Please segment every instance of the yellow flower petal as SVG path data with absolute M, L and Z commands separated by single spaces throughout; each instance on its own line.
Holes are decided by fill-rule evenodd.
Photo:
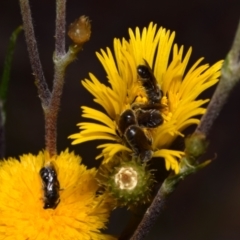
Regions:
M 103 144 L 98 146 L 97 148 L 103 148 L 103 150 L 101 154 L 96 157 L 96 159 L 98 159 L 102 157 L 104 157 L 104 163 L 108 163 L 112 158 L 115 154 L 121 151 L 124 151 L 131 152 L 131 150 L 123 145 L 122 144 L 118 144 L 114 143 L 115 144 L 111 144 L 107 143 L 109 144 Z
M 159 109 L 164 120 L 163 124 L 153 129 L 142 128 L 145 132 L 152 140 L 152 149 L 155 156 L 160 156 L 165 158 L 167 169 L 179 170 L 179 164 L 177 160 L 180 156 L 168 149 L 177 136 L 184 136 L 183 131 L 190 125 L 199 123 L 198 117 L 206 112 L 204 104 L 210 100 L 195 100 L 202 92 L 216 83 L 220 74 L 222 60 L 210 67 L 208 64 L 200 65 L 204 58 L 200 58 L 186 73 L 187 66 L 192 52 L 191 46 L 184 55 L 184 47 L 174 43 L 175 33 L 163 28 L 158 29 L 156 24 L 151 23 L 141 31 L 138 27 L 135 30 L 129 29 L 129 40 L 123 39 L 114 39 L 114 50 L 112 53 L 108 47 L 106 51 L 102 50 L 97 55 L 106 72 L 110 87 L 105 86 L 94 76 L 90 73 L 90 79 L 83 82 L 84 87 L 92 93 L 95 98 L 94 101 L 98 103 L 105 109 L 106 113 L 100 113 L 96 110 L 84 107 L 83 117 L 99 121 L 104 124 L 94 124 L 86 122 L 79 124 L 80 130 L 80 134 L 76 134 L 69 136 L 74 139 L 73 144 L 93 140 L 95 135 L 96 139 L 106 139 L 115 141 L 115 143 L 100 145 L 102 152 L 98 157 L 104 157 L 104 161 L 109 161 L 111 157 L 121 151 L 129 152 L 131 155 L 133 150 L 129 146 L 124 136 L 120 135 L 118 130 L 119 118 L 123 111 L 130 108 L 135 104 L 148 103 L 147 95 L 145 90 L 138 78 L 137 71 L 137 67 L 146 61 L 152 69 L 155 77 L 163 93 L 163 96 L 159 103 L 163 106 Z
M 166 149 L 162 149 L 155 152 L 154 153 L 154 157 L 161 157 L 165 159 L 166 168 L 167 170 L 172 169 L 177 173 L 179 172 L 179 167 L 178 160 L 184 155 L 183 152 L 179 151 L 170 150 Z
M 20 160 L 10 158 L 1 162 L 0 173 L 0 182 L 1 186 L 0 193 L 0 211 L 1 215 L 0 222 L 0 239 L 35 239 L 40 240 L 53 239 L 81 239 L 86 240 L 97 239 L 102 240 L 113 239 L 112 237 L 101 233 L 100 230 L 106 227 L 110 212 L 113 206 L 110 200 L 104 195 L 97 195 L 98 185 L 97 181 L 95 180 L 96 170 L 94 169 L 87 170 L 85 166 L 81 164 L 81 158 L 66 150 L 59 155 L 50 159 L 48 152 L 41 152 L 37 155 L 28 154 L 20 157 Z M 39 172 L 48 160 L 53 161 L 57 168 L 57 177 L 60 184 L 60 201 L 55 209 L 44 209 L 42 182 Z

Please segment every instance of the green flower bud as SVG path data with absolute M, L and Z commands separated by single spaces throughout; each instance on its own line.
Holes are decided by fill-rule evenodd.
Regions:
M 204 154 L 207 148 L 208 144 L 207 139 L 206 141 L 206 137 L 204 134 L 196 133 L 192 135 L 191 136 L 186 138 L 185 141 L 185 151 L 186 155 L 193 158 L 197 158 L 203 154 Z
M 154 182 L 153 176 L 146 166 L 135 160 L 125 162 L 121 161 L 119 165 L 115 167 L 109 176 L 108 180 L 106 182 L 106 190 L 109 191 L 112 196 L 117 200 L 118 204 L 122 206 L 126 206 L 130 207 L 135 205 L 144 204 L 151 200 L 151 194 L 152 186 Z

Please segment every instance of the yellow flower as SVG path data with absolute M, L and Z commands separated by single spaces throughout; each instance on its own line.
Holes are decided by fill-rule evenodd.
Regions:
M 87 170 L 85 166 L 81 164 L 81 158 L 66 150 L 59 155 L 50 159 L 48 152 L 41 152 L 36 156 L 30 154 L 21 156 L 19 160 L 12 158 L 0 162 L 0 239 L 22 240 L 31 239 L 39 240 L 54 239 L 58 240 L 62 239 L 66 240 L 81 239 L 86 240 L 99 239 L 112 239 L 112 237 L 101 233 L 100 229 L 104 229 L 111 210 L 111 202 L 103 195 L 96 196 L 96 192 L 98 185 L 95 179 L 96 169 Z M 60 201 L 55 209 L 50 208 L 44 209 L 42 181 L 39 171 L 49 160 L 53 162 L 56 167 L 57 175 L 60 185 Z
M 108 47 L 106 51 L 102 50 L 97 56 L 105 69 L 110 87 L 103 84 L 90 72 L 90 80 L 82 81 L 83 86 L 95 97 L 94 101 L 101 105 L 105 109 L 106 113 L 84 106 L 83 108 L 83 117 L 93 119 L 101 123 L 82 122 L 77 125 L 80 127 L 80 133 L 71 135 L 70 138 L 75 139 L 72 144 L 76 144 L 92 140 L 101 139 L 114 141 L 114 143 L 108 143 L 98 146 L 98 148 L 103 148 L 102 153 L 96 158 L 103 157 L 105 162 L 109 161 L 118 152 L 123 151 L 132 152 L 132 150 L 123 142 L 118 130 L 118 121 L 119 117 L 125 110 L 130 108 L 135 104 L 145 104 L 148 100 L 144 87 L 139 83 L 139 78 L 137 74 L 137 67 L 148 63 L 159 85 L 163 95 L 159 103 L 161 114 L 164 120 L 163 124 L 153 129 L 145 129 L 146 132 L 152 136 L 152 148 L 154 152 L 153 157 L 161 157 L 165 158 L 166 168 L 175 170 L 175 172 L 179 172 L 179 165 L 178 160 L 184 153 L 180 151 L 168 150 L 171 144 L 177 136 L 184 136 L 182 131 L 190 125 L 200 123 L 196 117 L 205 113 L 205 108 L 202 106 L 210 100 L 195 100 L 202 92 L 217 82 L 220 75 L 219 69 L 221 68 L 222 60 L 210 67 L 206 64 L 199 66 L 203 58 L 201 58 L 186 72 L 186 68 L 192 51 L 191 47 L 184 56 L 183 51 L 183 45 L 179 48 L 177 44 L 173 44 L 175 32 L 170 32 L 163 28 L 157 30 L 157 26 L 150 23 L 149 27 L 143 29 L 142 34 L 137 27 L 135 33 L 129 28 L 130 41 L 124 40 L 114 39 L 114 56 Z

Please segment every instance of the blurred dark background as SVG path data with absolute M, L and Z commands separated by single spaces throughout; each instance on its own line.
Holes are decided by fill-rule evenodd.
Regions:
M 188 48 L 193 45 L 193 52 L 189 65 L 190 66 L 200 57 L 205 56 L 205 63 L 212 64 L 225 57 L 231 46 L 240 15 L 240 0 L 209 0 L 195 1 L 185 0 L 179 1 L 170 0 L 166 1 L 152 0 L 113 1 L 107 0 L 98 1 L 94 0 L 83 1 L 72 0 L 67 2 L 67 23 L 71 22 L 81 15 L 91 16 L 92 24 L 92 37 L 78 56 L 78 60 L 71 64 L 67 70 L 66 78 L 58 124 L 58 151 L 69 148 L 82 156 L 84 163 L 91 167 L 98 163 L 94 159 L 99 152 L 95 151 L 98 142 L 91 142 L 72 147 L 67 137 L 71 134 L 79 131 L 76 125 L 80 120 L 80 105 L 98 106 L 92 101 L 92 97 L 80 84 L 80 80 L 88 77 L 88 73 L 92 72 L 100 79 L 106 81 L 105 73 L 94 53 L 100 49 L 113 46 L 113 38 L 128 38 L 128 28 L 145 27 L 152 21 L 168 29 L 176 31 L 175 42 Z M 240 145 L 239 141 L 240 129 L 240 94 L 240 85 L 238 85 L 215 123 L 210 136 L 210 146 L 206 158 L 217 157 L 209 167 L 182 182 L 166 203 L 164 211 L 147 239 L 182 240 L 240 240 Z M 6 156 L 16 157 L 21 154 L 31 152 L 35 155 L 44 148 L 44 124 L 42 111 L 30 66 L 23 34 L 20 35 L 14 56 L 7 104 L 6 145 Z M 51 87 L 53 72 L 52 56 L 54 45 L 55 0 L 31 0 L 33 18 L 42 62 L 46 77 Z M 1 31 L 0 44 L 0 67 L 2 67 L 10 33 L 21 23 L 21 19 L 18 1 L 9 0 L 0 2 L 0 27 Z M 112 216 L 109 232 L 113 234 L 119 234 L 124 227 L 126 220 L 125 214 L 116 213 Z M 214 89 L 206 93 L 209 98 Z

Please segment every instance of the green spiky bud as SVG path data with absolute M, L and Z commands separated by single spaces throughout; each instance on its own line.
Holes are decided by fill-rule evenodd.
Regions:
M 144 164 L 143 166 L 140 162 L 133 160 L 125 162 L 121 161 L 119 165 L 115 167 L 109 176 L 108 180 L 106 182 L 106 190 L 109 191 L 112 196 L 117 200 L 118 204 L 122 206 L 126 206 L 130 207 L 135 205 L 144 204 L 149 201 L 151 197 L 151 192 L 152 186 L 154 182 L 153 176 L 149 170 L 148 170 Z

